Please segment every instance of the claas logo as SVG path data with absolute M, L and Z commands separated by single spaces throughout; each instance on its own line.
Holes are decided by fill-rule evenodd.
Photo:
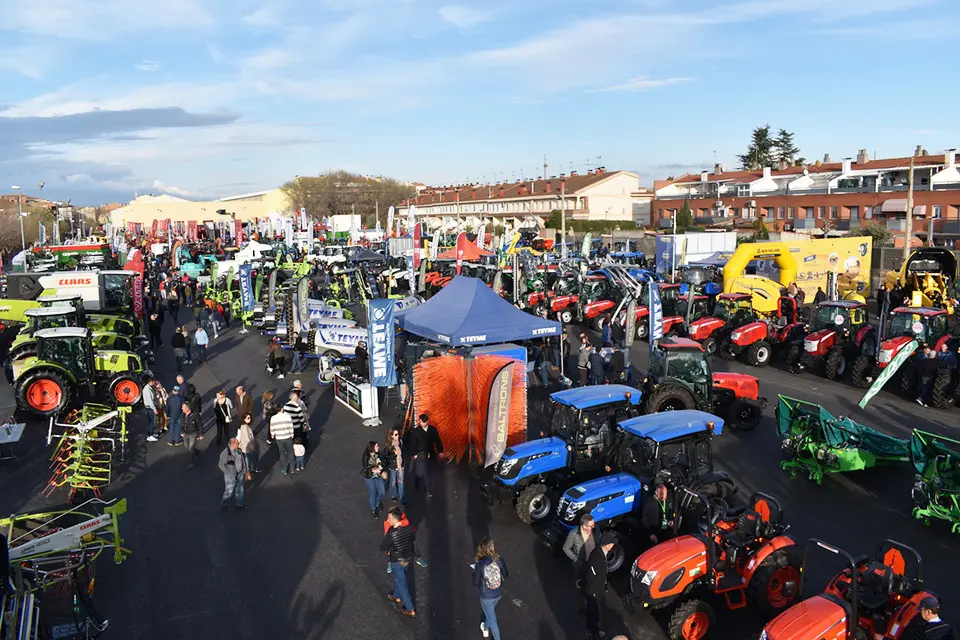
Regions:
M 91 277 L 83 277 L 79 278 L 63 278 L 58 281 L 58 286 L 80 286 L 91 285 L 93 281 Z

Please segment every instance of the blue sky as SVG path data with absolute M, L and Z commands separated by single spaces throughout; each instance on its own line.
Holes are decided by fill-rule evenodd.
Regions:
M 531 177 L 541 172 L 544 153 L 554 174 L 595 165 L 640 171 L 643 183 L 720 162 L 732 167 L 755 125 L 766 123 L 793 131 L 806 159 L 854 156 L 860 147 L 883 156 L 908 155 L 918 143 L 933 152 L 960 145 L 955 44 L 960 30 L 960 4 L 955 0 L 546 0 L 468 2 L 413 0 L 173 0 L 157 3 L 104 0 L 0 0 L 0 194 L 16 183 L 32 194 L 43 180 L 45 196 L 85 204 L 130 200 L 137 191 L 210 198 L 271 188 L 293 177 L 339 168 L 434 184 Z

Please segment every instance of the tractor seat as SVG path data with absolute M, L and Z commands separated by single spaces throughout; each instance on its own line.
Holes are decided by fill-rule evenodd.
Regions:
M 741 548 L 756 539 L 760 534 L 763 521 L 759 513 L 751 509 L 744 509 L 737 514 L 735 526 L 722 534 L 723 540 L 728 547 Z
M 864 567 L 859 579 L 859 605 L 865 610 L 872 612 L 878 612 L 888 607 L 890 597 L 893 592 L 895 573 L 889 566 L 876 562 L 869 562 Z

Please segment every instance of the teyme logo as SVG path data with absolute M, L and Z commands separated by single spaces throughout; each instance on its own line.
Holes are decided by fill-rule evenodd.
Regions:
M 468 336 L 461 338 L 461 343 L 474 343 L 486 341 L 487 338 L 486 335 L 479 335 L 475 336 Z
M 551 335 L 557 332 L 556 328 L 551 327 L 547 328 L 536 329 L 532 331 L 532 335 L 536 336 L 545 335 Z

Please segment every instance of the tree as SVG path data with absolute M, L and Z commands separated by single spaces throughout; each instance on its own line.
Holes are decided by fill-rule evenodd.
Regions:
M 695 226 L 695 221 L 689 205 L 689 198 L 685 199 L 682 207 L 676 212 L 676 230 L 680 232 Z
M 754 234 L 754 240 L 769 240 L 769 233 L 765 221 L 763 217 L 759 217 L 753 222 Z
M 783 166 L 789 166 L 794 164 L 801 150 L 794 144 L 794 134 L 781 128 L 778 133 L 776 138 L 773 143 L 776 161 Z
M 761 127 L 757 127 L 752 133 L 751 142 L 746 152 L 738 156 L 742 169 L 755 170 L 768 166 L 772 166 L 775 158 L 773 153 L 775 141 L 771 137 L 771 126 L 768 124 Z
M 874 247 L 881 247 L 890 243 L 893 238 L 893 234 L 887 229 L 886 225 L 880 222 L 870 221 L 860 226 L 860 235 L 872 237 L 872 242 Z
M 367 217 L 372 216 L 379 211 L 381 224 L 385 223 L 388 206 L 400 204 L 403 199 L 415 195 L 415 190 L 412 186 L 390 178 L 362 176 L 338 169 L 315 177 L 298 177 L 284 184 L 281 188 L 288 197 L 294 209 L 306 208 L 308 215 L 320 218 L 353 213 Z

